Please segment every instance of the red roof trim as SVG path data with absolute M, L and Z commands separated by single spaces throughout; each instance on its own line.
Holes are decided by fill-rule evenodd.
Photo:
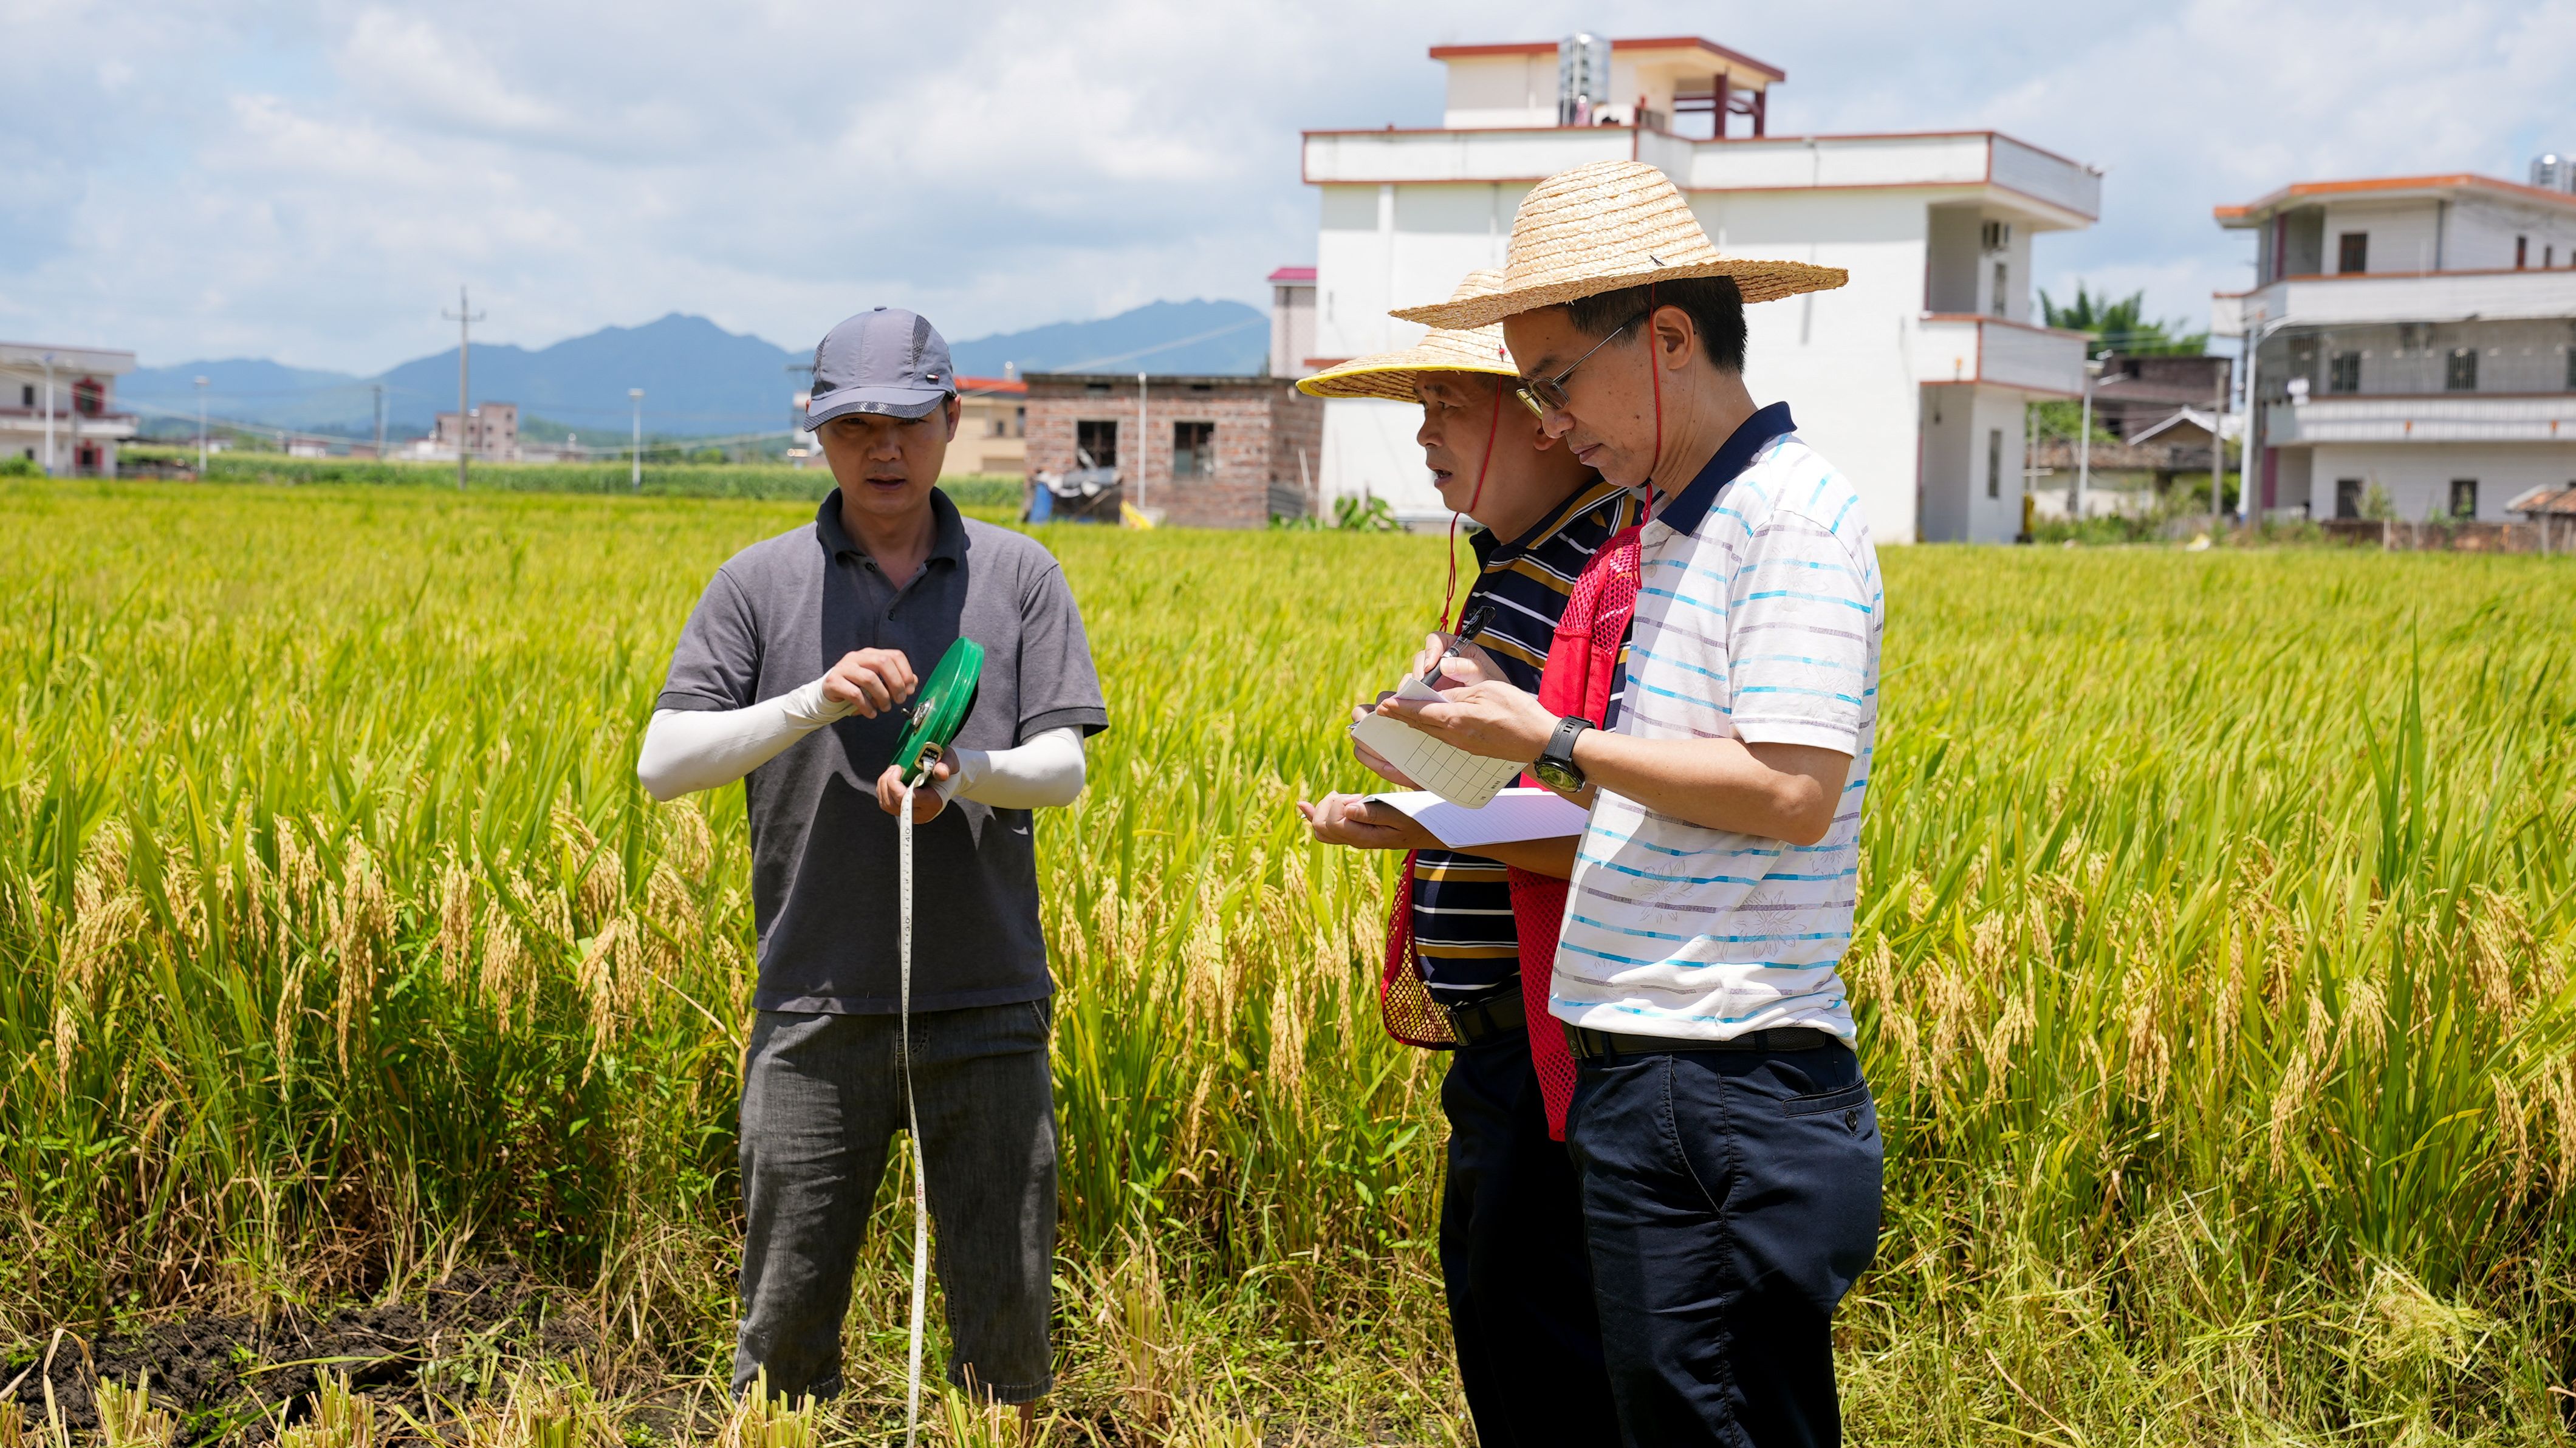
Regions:
M 1693 49 L 1705 51 L 1765 75 L 1774 83 L 1786 81 L 1784 70 L 1701 37 L 1675 36 L 1611 40 L 1612 52 Z M 1429 57 L 1437 61 L 1510 55 L 1551 54 L 1559 48 L 1555 41 L 1436 45 L 1429 48 Z
M 1283 266 L 1270 273 L 1266 280 L 1273 283 L 1314 282 L 1317 277 L 1317 269 L 1311 266 L 1301 267 Z
M 2562 205 L 2576 206 L 2576 196 L 2473 173 L 2454 174 L 2295 183 L 2243 205 L 2213 207 L 2213 217 L 2220 220 L 2239 219 L 2256 213 L 2278 209 L 2283 203 L 2304 198 L 2408 190 L 2448 189 L 2476 187 L 2497 189 L 2506 193 Z
M 967 393 L 1013 393 L 1024 394 L 1027 390 L 1027 384 L 1019 379 L 985 378 L 960 376 L 955 379 L 961 390 Z

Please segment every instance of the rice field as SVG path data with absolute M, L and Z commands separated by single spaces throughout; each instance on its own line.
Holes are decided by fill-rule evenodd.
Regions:
M 400 1313 L 499 1263 L 542 1290 L 543 1331 L 460 1330 L 353 1366 L 379 1436 L 604 1443 L 621 1434 L 793 1445 L 899 1432 L 905 1191 L 890 1177 L 852 1324 L 853 1393 L 809 1419 L 733 1422 L 713 1407 L 731 1335 L 734 1079 L 751 979 L 741 792 L 660 807 L 634 785 L 632 752 L 684 613 L 724 556 L 810 516 L 809 503 L 30 482 L 0 486 L 0 1385 L 48 1443 L 40 1364 L 194 1322 L 250 1322 L 216 1385 L 154 1390 L 178 1416 L 102 1401 L 111 1441 L 265 1440 L 329 1386 L 259 1335 L 349 1308 Z M 2576 566 L 2562 559 L 2296 551 L 1889 550 L 1890 621 L 1854 983 L 1891 1163 L 1881 1256 L 1842 1317 L 1845 1404 L 1855 1438 L 1878 1443 L 2566 1442 L 2576 1357 Z M 1055 1437 L 1067 1442 L 1460 1442 L 1468 1432 L 1448 1376 L 1435 1264 L 1439 1062 L 1382 1037 L 1372 988 L 1390 861 L 1309 845 L 1289 802 L 1356 782 L 1337 722 L 1392 671 L 1439 601 L 1438 539 L 1338 533 L 1204 534 L 1046 529 L 1082 605 L 1114 717 L 1077 806 L 1041 816 L 1064 1152 Z M 977 1442 L 991 1427 L 951 1403 L 934 1436 Z

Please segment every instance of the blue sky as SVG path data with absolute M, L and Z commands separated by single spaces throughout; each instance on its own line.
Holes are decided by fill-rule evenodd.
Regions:
M 1782 67 L 1774 133 L 1992 127 L 2107 169 L 2104 218 L 2091 232 L 2042 238 L 2036 280 L 2049 291 L 2145 289 L 2152 313 L 2200 322 L 2211 289 L 2243 284 L 2249 243 L 2216 230 L 2208 212 L 2294 179 L 2473 170 L 2520 180 L 2533 153 L 2576 144 L 2576 0 L 2514 5 L 2225 0 L 2123 7 L 1859 0 L 1792 7 L 1709 4 L 1236 4 L 1228 0 L 946 4 L 925 10 L 768 0 L 712 5 L 636 0 L 614 7 L 464 0 L 437 5 L 0 0 L 0 90 L 14 100 L 0 151 L 0 337 L 133 348 L 147 366 L 235 355 L 370 372 L 452 341 L 438 314 L 469 283 L 489 339 L 536 345 L 681 309 L 795 348 L 859 305 L 912 305 L 961 338 L 1198 296 L 1262 301 L 1267 270 L 1312 260 L 1317 201 L 1298 180 L 1299 128 L 1437 123 L 1441 82 L 1431 43 L 1549 38 L 1579 27 L 1613 35 L 1699 34 Z

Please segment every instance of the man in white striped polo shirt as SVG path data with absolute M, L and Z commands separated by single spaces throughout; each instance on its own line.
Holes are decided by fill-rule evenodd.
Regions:
M 1580 1174 L 1603 1340 L 1627 1444 L 1795 1444 L 1839 1441 L 1829 1317 L 1875 1249 L 1882 1150 L 1839 965 L 1852 929 L 1860 817 L 1875 729 L 1883 594 L 1862 507 L 1848 481 L 1797 438 L 1785 403 L 1757 408 L 1745 384 L 1745 304 L 1841 284 L 1839 270 L 1721 257 L 1660 171 L 1620 161 L 1579 168 L 1534 187 L 1517 216 L 1504 289 L 1476 302 L 1397 314 L 1443 327 L 1501 319 L 1542 427 L 1610 480 L 1650 487 L 1654 519 L 1644 528 L 1625 711 L 1611 730 L 1556 718 L 1467 655 L 1451 673 L 1476 680 L 1437 703 L 1381 706 L 1438 736 L 1488 757 L 1527 760 L 1550 785 L 1594 800 L 1575 868 L 1550 994 L 1581 1064 L 1567 1135 Z

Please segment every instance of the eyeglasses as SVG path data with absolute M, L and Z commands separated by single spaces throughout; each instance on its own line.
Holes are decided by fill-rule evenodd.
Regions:
M 1623 323 L 1571 364 L 1550 378 L 1526 380 L 1514 393 L 1526 408 L 1543 420 L 1550 410 L 1567 410 L 1570 401 L 1562 385 L 1584 362 L 1627 330 L 1647 317 L 1648 313 L 1641 312 Z

